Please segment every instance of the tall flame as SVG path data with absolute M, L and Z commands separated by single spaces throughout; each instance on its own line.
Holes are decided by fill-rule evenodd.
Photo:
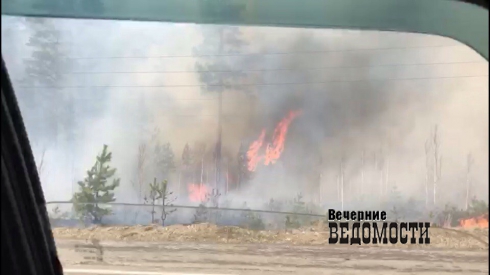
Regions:
M 251 171 L 255 171 L 256 168 L 258 164 L 262 157 L 258 154 L 260 149 L 263 145 L 266 132 L 265 129 L 263 129 L 258 139 L 251 144 L 248 151 L 247 150 L 248 166 L 248 170 Z
M 273 164 L 278 160 L 282 153 L 284 149 L 284 144 L 286 139 L 286 135 L 290 124 L 300 113 L 300 111 L 296 111 L 294 112 L 290 112 L 287 117 L 280 121 L 276 127 L 274 131 L 273 137 L 273 141 L 267 145 L 264 164 L 266 165 Z
M 263 158 L 264 162 L 264 165 L 274 164 L 280 157 L 284 149 L 284 146 L 288 129 L 291 123 L 297 116 L 301 114 L 301 111 L 291 111 L 288 115 L 279 122 L 275 128 L 273 133 L 272 142 L 267 143 L 264 156 L 259 155 L 259 151 L 263 145 L 265 137 L 266 131 L 265 129 L 262 130 L 260 135 L 258 139 L 251 144 L 247 152 L 248 162 L 248 171 L 255 171 L 258 164 Z

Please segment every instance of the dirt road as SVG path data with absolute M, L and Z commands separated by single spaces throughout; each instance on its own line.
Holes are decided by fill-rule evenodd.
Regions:
M 103 250 L 103 262 L 83 259 L 92 253 L 76 251 L 75 245 L 87 242 L 72 240 L 58 240 L 57 244 L 60 257 L 65 269 L 66 274 L 78 275 L 85 274 L 131 274 L 135 275 L 212 274 L 243 274 L 247 275 L 292 274 L 308 275 L 313 274 L 431 274 L 488 274 L 488 251 L 468 251 L 425 249 L 403 249 L 354 246 L 297 246 L 252 244 L 248 245 L 226 244 L 160 243 L 138 242 L 102 242 Z

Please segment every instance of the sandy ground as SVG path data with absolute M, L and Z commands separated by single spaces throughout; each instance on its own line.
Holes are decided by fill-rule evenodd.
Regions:
M 175 225 L 163 227 L 158 225 L 140 226 L 111 226 L 93 227 L 80 229 L 76 228 L 54 228 L 53 232 L 56 239 L 79 239 L 84 240 L 95 239 L 111 241 L 139 241 L 162 242 L 198 242 L 231 243 L 240 244 L 249 243 L 272 244 L 309 245 L 328 245 L 329 230 L 322 224 L 289 231 L 281 230 L 268 230 L 258 231 L 229 226 L 218 226 L 211 224 L 196 224 L 192 225 Z M 434 248 L 457 249 L 477 249 L 488 250 L 488 229 L 453 229 L 431 228 L 430 233 L 431 242 L 430 246 Z M 389 246 L 410 248 L 419 247 L 424 249 L 426 245 L 410 245 L 397 244 Z M 370 236 L 374 236 L 373 231 Z
M 212 274 L 258 274 L 393 274 L 488 274 L 488 229 L 465 230 L 432 228 L 430 232 L 431 245 L 385 245 L 381 246 L 355 245 L 327 245 L 328 233 L 322 227 L 314 227 L 290 231 L 255 231 L 232 227 L 220 227 L 208 224 L 184 226 L 140 226 L 98 227 L 81 229 L 71 228 L 55 228 L 53 232 L 57 242 L 58 251 L 67 274 L 131 274 L 135 275 Z M 101 260 L 94 259 L 97 250 L 93 244 L 93 240 L 99 240 L 103 251 Z
M 67 274 L 137 274 L 143 275 L 172 274 L 302 274 L 456 274 L 488 274 L 488 251 L 482 250 L 467 251 L 461 250 L 421 249 L 406 249 L 354 246 L 299 246 L 264 244 L 214 244 L 192 243 L 120 242 L 102 241 L 103 250 L 103 262 L 85 258 L 94 255 L 92 251 L 82 251 L 74 246 L 88 242 L 79 240 L 57 240 L 58 252 Z M 109 270 L 109 273 L 104 273 L 96 270 Z M 168 272 L 166 273 L 150 273 L 152 272 Z

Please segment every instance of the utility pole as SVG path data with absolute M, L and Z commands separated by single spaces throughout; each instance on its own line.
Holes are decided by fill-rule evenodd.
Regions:
M 223 86 L 222 74 L 219 74 L 218 101 L 218 135 L 216 147 L 215 169 L 216 173 L 216 184 L 215 188 L 220 189 L 221 173 L 221 160 L 222 138 L 222 96 L 224 87 Z M 224 30 L 224 26 L 220 26 L 219 33 L 219 40 L 218 51 L 221 55 L 223 51 Z
M 222 91 L 220 88 L 219 95 L 218 120 L 218 135 L 216 147 L 216 164 L 215 162 L 216 170 L 216 188 L 220 190 L 221 174 L 221 159 L 222 139 Z

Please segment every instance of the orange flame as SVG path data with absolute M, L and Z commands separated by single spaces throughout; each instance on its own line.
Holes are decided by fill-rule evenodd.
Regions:
M 208 189 L 207 186 L 199 184 L 189 184 L 188 187 L 189 195 L 189 199 L 193 202 L 201 202 L 205 200 L 208 193 Z
M 291 123 L 297 116 L 301 114 L 301 111 L 290 111 L 288 116 L 284 118 L 279 122 L 275 128 L 272 139 L 272 142 L 267 144 L 265 151 L 265 156 L 260 156 L 259 153 L 260 148 L 263 146 L 266 132 L 267 130 L 263 129 L 258 139 L 251 144 L 247 152 L 248 162 L 248 170 L 254 172 L 259 162 L 264 158 L 264 165 L 274 164 L 280 157 L 284 149 L 284 146 L 288 129 Z
M 268 144 L 266 149 L 264 165 L 274 164 L 278 160 L 282 153 L 284 149 L 284 144 L 286 139 L 286 135 L 290 124 L 300 113 L 300 111 L 296 111 L 294 112 L 290 112 L 287 117 L 280 121 L 276 127 L 274 131 L 273 138 L 273 142 Z
M 460 226 L 464 228 L 476 228 L 474 227 L 483 228 L 488 228 L 489 226 L 488 214 L 485 214 L 478 217 L 471 218 L 465 219 L 460 220 Z
M 263 129 L 258 139 L 251 144 L 248 151 L 247 150 L 248 166 L 248 170 L 251 171 L 255 171 L 256 168 L 258 164 L 262 157 L 258 155 L 258 153 L 263 144 L 266 132 L 265 133 L 265 129 Z

